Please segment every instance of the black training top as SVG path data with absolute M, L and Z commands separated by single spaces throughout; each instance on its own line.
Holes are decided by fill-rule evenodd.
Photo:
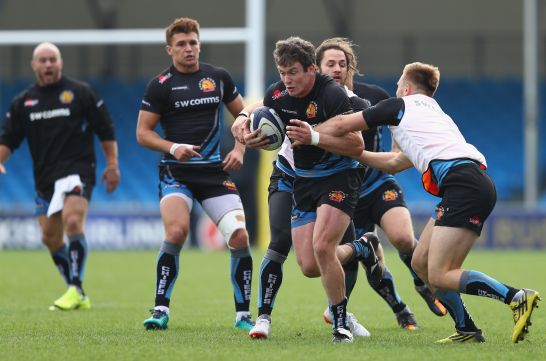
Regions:
M 0 144 L 7 145 L 13 152 L 26 137 L 34 164 L 34 175 L 37 189 L 43 191 L 52 186 L 56 180 L 71 174 L 78 174 L 87 182 L 94 183 L 96 162 L 94 147 L 93 133 L 97 134 L 101 141 L 115 140 L 115 133 L 110 115 L 102 99 L 98 97 L 88 84 L 63 76 L 60 81 L 52 85 L 41 87 L 36 84 L 23 91 L 14 98 L 0 130 Z
M 313 126 L 323 122 L 330 118 L 340 114 L 353 112 L 350 101 L 344 88 L 338 85 L 331 77 L 317 73 L 313 88 L 307 96 L 300 98 L 290 96 L 282 81 L 272 84 L 266 92 L 263 101 L 264 105 L 275 109 L 285 124 L 289 124 L 290 119 L 297 119 L 305 121 Z M 303 145 L 294 149 L 294 162 L 296 175 L 300 177 L 323 177 L 331 175 L 341 170 L 360 167 L 358 162 L 348 157 L 342 156 L 328 152 L 318 147 L 309 145 Z
M 221 162 L 220 149 L 220 143 L 223 125 L 220 121 L 220 112 L 222 103 L 227 104 L 240 96 L 230 75 L 225 69 L 200 62 L 198 71 L 194 73 L 181 73 L 172 65 L 149 82 L 140 109 L 161 115 L 160 124 L 166 139 L 173 142 L 200 146 L 201 158 L 196 157 L 184 162 L 179 161 L 169 154 L 164 154 L 161 163 L 184 165 L 216 165 Z

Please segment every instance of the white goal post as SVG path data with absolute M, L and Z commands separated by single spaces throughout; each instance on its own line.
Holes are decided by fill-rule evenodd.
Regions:
M 200 28 L 200 40 L 204 43 L 245 43 L 245 97 L 249 99 L 257 99 L 262 97 L 264 91 L 265 73 L 265 6 L 266 0 L 246 0 L 246 26 L 237 28 Z M 152 29 L 113 29 L 89 30 L 75 29 L 53 30 L 18 30 L 0 31 L 0 46 L 34 45 L 45 41 L 63 45 L 102 44 L 108 45 L 147 44 L 164 44 L 165 29 L 150 28 Z

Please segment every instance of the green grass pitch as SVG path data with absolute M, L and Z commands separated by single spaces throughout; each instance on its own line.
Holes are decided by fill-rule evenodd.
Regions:
M 330 328 L 321 320 L 326 301 L 319 279 L 308 279 L 302 276 L 292 253 L 285 264 L 283 285 L 276 301 L 270 338 L 262 341 L 251 340 L 245 331 L 233 329 L 234 312 L 229 274 L 229 254 L 225 252 L 210 253 L 184 249 L 180 261 L 181 271 L 173 293 L 169 329 L 165 331 L 145 331 L 142 324 L 153 304 L 155 251 L 134 251 L 92 252 L 89 257 L 85 285 L 93 304 L 90 311 L 52 312 L 47 310 L 52 301 L 64 292 L 64 286 L 46 251 L 0 251 L 0 360 L 212 360 L 314 360 L 546 360 L 546 311 L 543 306 L 534 311 L 531 331 L 524 342 L 512 344 L 510 339 L 513 322 L 508 307 L 499 302 L 479 297 L 464 296 L 465 301 L 478 326 L 482 328 L 487 340 L 486 344 L 438 345 L 433 342 L 454 332 L 450 317 L 438 318 L 431 313 L 413 288 L 409 273 L 393 251 L 387 252 L 387 260 L 402 299 L 410 306 L 422 328 L 414 332 L 399 329 L 389 307 L 369 288 L 362 269 L 348 307 L 372 333 L 371 338 L 357 338 L 354 344 L 330 344 Z M 468 258 L 464 268 L 480 270 L 512 286 L 534 288 L 546 296 L 546 253 L 542 251 L 495 251 L 475 250 Z M 262 254 L 254 250 L 254 277 L 251 310 L 256 317 L 257 277 Z

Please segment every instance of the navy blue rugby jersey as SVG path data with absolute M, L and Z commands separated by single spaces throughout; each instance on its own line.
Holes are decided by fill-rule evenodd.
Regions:
M 297 119 L 305 121 L 313 126 L 319 124 L 336 115 L 352 112 L 351 102 L 344 89 L 328 76 L 317 73 L 315 83 L 309 94 L 301 99 L 289 95 L 282 81 L 272 84 L 267 90 L 263 100 L 264 105 L 275 109 L 285 124 L 289 124 L 289 119 Z M 329 176 L 341 170 L 360 167 L 359 163 L 353 159 L 328 152 L 318 147 L 309 145 L 303 145 L 294 149 L 294 161 L 296 176 L 311 178 Z
M 184 162 L 177 161 L 172 155 L 165 153 L 161 162 L 164 163 L 184 165 L 198 165 L 217 164 L 221 162 L 220 147 L 223 125 L 220 119 L 221 103 L 227 104 L 234 100 L 239 94 L 230 75 L 225 69 L 201 62 L 198 71 L 194 73 L 181 73 L 172 65 L 149 82 L 140 109 L 161 115 L 160 123 L 166 140 L 174 142 L 201 146 L 199 152 L 203 158 L 196 157 Z
M 376 85 L 359 82 L 354 82 L 353 87 L 354 87 L 353 92 L 367 103 L 368 107 L 376 104 L 381 101 L 390 97 L 387 91 Z M 392 175 L 373 168 L 368 167 L 366 170 L 363 182 L 360 191 L 360 198 L 370 193 L 385 182 L 390 180 L 394 181 L 395 179 Z M 365 144 L 365 149 L 368 151 L 379 152 L 385 151 L 382 142 L 382 132 L 381 127 L 374 127 L 362 132 L 363 137 Z
M 36 186 L 38 190 L 44 191 L 53 185 L 56 180 L 71 174 L 79 174 L 85 181 L 94 183 L 96 163 L 93 134 L 97 134 L 101 141 L 116 140 L 111 117 L 104 103 L 86 83 L 62 76 L 58 83 L 42 87 L 34 84 L 19 94 L 13 99 L 0 131 L 0 143 L 14 151 L 26 137 L 33 162 L 33 167 Z

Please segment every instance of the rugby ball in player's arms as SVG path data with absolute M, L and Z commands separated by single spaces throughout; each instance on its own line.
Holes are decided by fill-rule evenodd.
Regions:
M 277 113 L 274 109 L 266 106 L 262 106 L 254 110 L 250 117 L 250 130 L 254 131 L 261 128 L 261 134 L 267 136 L 270 142 L 270 144 L 261 149 L 270 150 L 268 151 L 279 149 L 283 142 L 285 135 L 284 131 L 285 129 L 285 125 Z

